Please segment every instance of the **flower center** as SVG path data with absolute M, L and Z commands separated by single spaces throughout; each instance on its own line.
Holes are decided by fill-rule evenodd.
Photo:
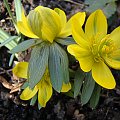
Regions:
M 106 56 L 112 53 L 114 53 L 112 52 L 116 49 L 115 44 L 113 41 L 113 40 L 110 39 L 108 34 L 107 36 L 100 41 L 101 40 L 98 40 L 96 36 L 95 36 L 90 39 L 90 44 L 91 42 L 90 46 L 90 50 L 92 54 L 95 61 L 95 62 L 99 62 L 104 60 L 103 57 L 104 56 Z
M 96 40 L 96 37 L 92 37 L 90 41 L 91 41 L 90 49 L 93 56 L 94 61 L 96 62 L 100 62 L 102 59 L 99 53 L 99 46 L 98 48 L 99 45 Z
M 115 44 L 113 42 L 113 40 L 112 40 L 107 37 L 101 41 L 100 48 L 101 55 L 107 55 L 113 52 L 116 48 L 115 49 Z
M 108 54 L 112 52 L 114 49 L 115 48 L 110 46 L 104 45 L 103 45 L 102 49 L 102 53 Z

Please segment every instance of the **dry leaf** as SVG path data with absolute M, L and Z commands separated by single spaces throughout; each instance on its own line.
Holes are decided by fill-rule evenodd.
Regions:
M 13 93 L 19 91 L 21 86 L 23 85 L 23 83 L 20 83 L 16 84 L 14 85 L 16 86 L 12 85 L 15 86 L 11 89 L 10 93 Z
M 12 84 L 8 82 L 7 81 L 6 79 L 1 76 L 0 77 L 0 81 L 4 87 L 11 90 L 10 93 L 13 93 L 19 91 L 21 86 L 23 85 L 24 81 L 19 83 Z
M 4 87 L 8 89 L 12 89 L 13 85 L 11 83 L 7 82 L 7 80 L 1 76 L 0 77 L 0 81 Z

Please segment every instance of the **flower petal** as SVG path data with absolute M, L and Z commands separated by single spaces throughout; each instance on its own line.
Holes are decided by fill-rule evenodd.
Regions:
M 90 55 L 82 58 L 78 58 L 79 63 L 81 68 L 84 72 L 89 72 L 91 70 L 94 63 L 94 61 L 93 56 Z
M 68 32 L 71 31 L 71 27 L 70 26 L 66 26 L 67 24 L 67 20 L 65 12 L 59 9 L 60 8 L 55 8 L 54 11 L 58 13 L 60 18 L 62 27 L 61 31 L 57 36 L 57 37 L 64 38 L 70 35 L 72 33 Z
M 67 20 L 65 12 L 58 8 L 55 8 L 54 11 L 59 15 L 62 27 L 63 29 L 65 27 Z
M 113 59 L 112 57 L 104 57 L 105 62 L 109 65 L 107 66 L 109 66 L 115 69 L 120 69 L 120 60 Z M 120 56 L 119 57 L 120 59 Z
M 39 12 L 34 10 L 33 10 L 31 11 L 30 11 L 28 16 L 27 19 L 28 17 L 28 22 L 31 29 L 35 35 L 39 36 L 40 39 L 42 36 L 41 30 L 42 26 L 42 19 Z
M 78 44 L 82 47 L 85 48 L 83 47 L 88 47 L 89 45 L 89 41 L 87 41 L 88 39 L 83 30 L 81 25 L 79 21 L 80 20 L 75 17 L 75 20 L 73 17 L 72 22 L 72 35 L 77 44 Z M 76 26 L 77 26 L 77 27 L 76 28 Z
M 69 21 L 68 21 L 65 26 L 57 36 L 59 38 L 65 38 L 70 35 L 72 34 L 71 22 Z
M 72 28 L 71 23 L 74 18 L 77 23 L 78 21 L 81 26 L 84 24 L 86 14 L 85 16 L 85 12 L 79 12 L 77 13 L 70 18 L 68 22 L 67 22 L 65 26 L 62 30 L 58 36 L 59 37 L 64 38 L 72 34 Z
M 69 83 L 67 84 L 63 83 L 62 87 L 61 92 L 68 92 L 71 88 L 71 84 Z
M 120 48 L 120 27 L 118 27 L 114 30 L 113 30 L 109 36 L 109 40 L 110 39 L 114 42 L 116 47 Z
M 72 21 L 74 19 L 75 22 L 76 20 L 77 24 L 78 22 L 80 26 L 84 26 L 82 25 L 84 24 L 86 15 L 85 12 L 79 12 L 77 13 L 71 17 L 70 21 Z
M 36 94 L 38 90 L 39 89 L 35 86 L 33 90 L 32 91 L 29 87 L 25 88 L 20 96 L 20 99 L 24 100 L 28 100 L 32 98 L 32 96 L 33 98 L 35 94 Z
M 117 50 L 113 50 L 110 54 L 109 52 L 109 56 L 113 58 L 113 59 L 120 60 L 120 49 L 115 49 Z M 118 46 L 119 46 L 119 45 L 118 44 Z
M 101 86 L 108 89 L 112 89 L 115 88 L 116 82 L 115 84 L 115 80 L 110 70 L 107 65 L 103 62 L 102 61 L 100 62 L 95 62 L 92 68 L 92 75 L 94 80 Z
M 52 95 L 52 86 L 51 85 L 46 83 L 47 82 L 41 82 L 41 84 L 39 84 L 39 88 L 38 97 L 39 104 L 43 107 L 47 106 L 46 105 L 46 104 L 51 97 Z
M 28 66 L 28 62 L 19 62 L 12 70 L 13 74 L 14 74 L 18 77 L 27 79 L 27 74 Z
M 97 10 L 91 14 L 87 20 L 85 27 L 85 34 L 90 38 L 99 34 L 99 37 L 97 37 L 101 40 L 107 33 L 107 21 L 105 16 L 102 11 L 103 10 Z
M 72 45 L 68 45 L 67 49 L 69 53 L 77 58 L 85 57 L 85 56 L 90 54 L 89 50 L 83 48 L 76 44 L 70 44 Z
M 38 98 L 39 104 L 43 107 L 45 107 L 47 102 L 48 102 L 52 95 L 52 85 L 51 85 L 49 73 L 48 68 L 47 68 L 41 80 L 40 81 L 37 85 L 37 86 L 39 90 L 38 94 Z
M 75 56 L 75 57 L 79 62 L 82 70 L 86 72 L 90 71 L 92 68 L 93 63 L 94 65 L 94 59 L 89 49 L 85 49 L 80 47 L 79 45 L 73 44 L 74 45 L 69 45 L 67 48 L 68 52 L 72 55 Z
M 20 32 L 24 35 L 31 38 L 37 38 L 39 37 L 35 35 L 30 28 L 28 23 L 27 19 L 24 14 L 24 11 L 22 11 L 22 21 L 18 21 L 17 24 L 17 26 Z
M 53 10 L 49 8 L 40 6 L 39 6 L 34 10 L 38 10 L 36 11 L 40 12 L 40 14 L 42 18 L 43 23 L 42 24 L 42 35 L 43 39 L 50 41 L 52 43 L 54 39 L 58 34 L 61 30 L 61 23 L 59 15 Z

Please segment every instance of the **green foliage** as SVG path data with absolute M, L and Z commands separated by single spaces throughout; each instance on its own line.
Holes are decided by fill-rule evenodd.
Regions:
M 31 40 L 27 40 L 22 42 L 12 49 L 10 52 L 14 54 L 15 53 L 16 53 L 27 50 L 29 48 L 40 43 L 41 41 L 42 43 L 42 41 L 34 39 L 29 39 Z
M 30 60 L 29 60 L 28 75 L 28 79 L 30 88 L 32 88 L 40 81 L 42 77 L 45 72 L 46 69 L 48 65 L 49 50 L 49 46 L 50 45 L 46 44 L 46 42 L 45 42 L 41 43 L 41 44 L 34 47 L 32 51 Z
M 56 43 L 54 42 L 50 47 L 50 51 L 49 62 L 49 66 L 50 76 L 53 87 L 56 91 L 60 92 L 60 91 L 62 87 L 63 82 L 66 83 L 70 82 L 69 81 L 69 77 L 68 64 L 68 59 L 67 55 L 63 49 Z
M 27 80 L 22 86 L 21 89 L 26 89 L 24 88 L 28 87 L 29 84 Z
M 113 15 L 116 11 L 117 6 L 115 2 L 112 2 L 108 4 L 107 3 L 106 7 L 103 8 L 103 12 L 104 10 L 106 17 L 107 15 L 107 18 L 111 17 L 111 15 Z M 111 8 L 112 8 L 112 9 L 111 10 Z
M 90 13 L 98 9 L 102 9 L 107 17 L 108 18 L 113 15 L 116 11 L 116 6 L 115 1 L 118 1 L 116 0 L 85 0 L 85 4 L 88 6 L 85 8 L 85 11 L 90 12 Z
M 100 87 L 96 82 L 95 87 L 93 91 L 92 95 L 90 99 L 90 107 L 94 109 L 97 105 L 99 101 L 101 89 L 101 85 Z
M 20 37 L 16 36 L 10 36 L 10 37 L 0 44 L 0 48 L 1 47 L 9 43 L 14 40 L 18 39 Z
M 12 54 L 10 57 L 9 64 L 9 66 L 11 66 L 13 62 L 15 55 L 16 54 Z M 17 55 L 16 56 L 17 58 Z
M 0 42 L 3 42 L 4 40 L 9 38 L 10 36 L 8 33 L 0 28 Z
M 81 102 L 83 105 L 87 103 L 89 102 L 87 101 L 89 101 L 92 94 L 95 86 L 95 82 L 92 77 L 91 73 L 89 72 L 90 73 L 86 73 L 85 82 L 84 80 L 82 91 L 81 98 Z
M 17 26 L 16 25 L 16 21 L 14 17 L 13 16 L 8 3 L 8 0 L 3 0 L 5 7 L 6 7 L 10 17 L 11 17 L 12 21 L 15 26 L 16 28 Z
M 38 109 L 40 110 L 42 108 L 40 104 L 39 103 L 38 101 Z
M 14 0 L 15 6 L 16 17 L 16 21 L 21 21 L 22 17 L 22 9 L 21 0 Z
M 11 17 L 13 23 L 15 27 L 18 34 L 19 34 L 19 31 L 16 24 L 16 21 L 21 20 L 22 9 L 21 0 L 14 0 L 15 4 L 16 20 L 14 17 L 10 9 L 8 2 L 8 0 L 3 0 L 5 7 L 6 7 L 10 17 Z
M 33 106 L 36 102 L 37 98 L 37 94 L 35 94 L 35 96 L 31 99 L 30 104 L 31 105 Z
M 14 48 L 16 45 L 17 47 L 17 42 L 19 38 L 20 37 L 14 36 L 13 37 L 11 36 L 6 32 L 0 28 L 0 43 L 4 44 L 2 43 L 4 43 L 5 46 L 10 50 Z M 16 39 L 17 39 L 17 40 L 16 41 Z
M 10 36 L 9 34 L 0 28 L 0 44 L 1 42 L 0 47 L 5 46 L 10 50 L 17 46 L 18 42 L 21 38 L 21 36 L 19 35 L 19 31 L 16 24 L 16 20 L 13 15 L 10 9 L 8 2 L 8 0 L 3 0 L 5 7 L 6 7 L 10 17 L 11 17 L 13 23 L 19 36 Z M 14 0 L 15 4 L 16 15 L 17 21 L 20 20 L 21 20 L 21 15 L 22 11 L 21 0 Z M 17 58 L 17 54 L 12 54 L 9 62 L 9 66 L 11 66 L 12 63 L 15 55 L 16 55 Z
M 63 75 L 63 82 L 67 84 L 69 81 L 69 70 L 68 61 L 68 57 L 64 49 L 62 48 L 57 44 L 56 45 L 56 49 L 58 50 L 58 54 L 60 61 L 60 62 L 62 73 L 61 75 Z
M 66 45 L 75 44 L 75 42 L 73 38 L 72 37 L 68 37 L 64 39 L 57 38 L 59 39 L 56 39 L 56 42 L 62 44 L 62 45 Z
M 81 86 L 82 88 L 83 81 L 85 77 L 85 74 L 82 70 L 78 69 L 75 74 L 74 83 L 74 97 L 75 99 L 76 95 L 77 97 L 80 92 Z
M 1 34 L 0 39 L 0 43 L 1 41 L 0 47 L 5 46 L 10 50 L 17 46 L 17 42 L 21 39 L 20 38 L 19 36 L 11 36 L 6 32 L 4 30 L 0 29 L 0 36 Z M 12 63 L 14 58 L 15 54 L 12 54 L 10 58 L 9 65 L 10 67 Z M 16 56 L 17 58 L 17 53 Z

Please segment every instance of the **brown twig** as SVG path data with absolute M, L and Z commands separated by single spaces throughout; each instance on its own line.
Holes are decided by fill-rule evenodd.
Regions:
M 10 73 L 12 70 L 13 69 L 5 70 L 4 68 L 0 67 L 0 70 L 3 72 L 0 72 L 0 76 L 1 74 L 5 74 L 5 73 L 11 77 L 12 77 Z

